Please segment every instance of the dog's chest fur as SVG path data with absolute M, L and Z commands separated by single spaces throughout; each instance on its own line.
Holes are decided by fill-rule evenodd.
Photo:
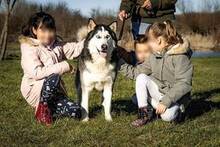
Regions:
M 108 83 L 110 84 L 112 83 L 114 78 L 115 78 L 115 73 L 114 68 L 115 70 L 115 65 L 108 62 L 107 63 L 105 59 L 102 59 L 100 58 L 94 62 L 88 61 L 85 62 L 85 66 L 84 70 L 81 71 L 81 77 L 84 78 L 80 80 L 83 81 L 84 81 L 85 86 L 92 88 L 95 88 L 100 91 L 104 89 L 104 85 Z

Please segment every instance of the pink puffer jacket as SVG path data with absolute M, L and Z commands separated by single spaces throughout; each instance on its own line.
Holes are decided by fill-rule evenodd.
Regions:
M 24 73 L 21 84 L 21 92 L 23 96 L 30 105 L 34 107 L 37 107 L 38 103 L 39 103 L 40 95 L 43 84 L 45 78 L 53 73 L 55 73 L 61 75 L 69 71 L 70 67 L 66 60 L 67 59 L 72 59 L 80 55 L 81 52 L 83 48 L 83 41 L 76 43 L 77 42 L 67 43 L 64 44 L 56 41 L 50 46 L 43 46 L 39 41 L 35 39 L 22 36 L 19 39 L 19 40 L 21 44 L 20 49 L 21 47 L 21 65 Z M 62 85 L 64 92 L 65 90 L 64 85 Z

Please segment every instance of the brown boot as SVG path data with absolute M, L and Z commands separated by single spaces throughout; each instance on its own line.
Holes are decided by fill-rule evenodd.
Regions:
M 138 113 L 138 119 L 132 122 L 131 125 L 135 127 L 140 127 L 146 124 L 152 120 L 153 118 L 153 109 L 151 109 L 151 106 L 146 106 L 148 107 L 139 108 Z

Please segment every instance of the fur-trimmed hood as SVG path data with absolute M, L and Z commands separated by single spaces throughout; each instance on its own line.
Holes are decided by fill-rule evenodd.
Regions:
M 178 55 L 184 54 L 186 55 L 190 58 L 191 57 L 193 52 L 190 48 L 190 46 L 189 41 L 185 38 L 183 38 L 183 43 L 179 43 L 175 45 L 171 46 L 170 45 L 167 49 L 160 53 L 159 52 L 157 53 L 152 53 L 157 57 L 163 57 L 165 55 L 171 55 L 169 56 Z
M 24 44 L 24 43 L 29 45 L 32 46 L 39 46 L 40 44 L 39 40 L 29 37 L 21 35 L 21 36 L 18 37 L 18 40 L 20 44 Z
M 40 46 L 42 45 L 39 40 L 29 37 L 21 35 L 21 36 L 18 37 L 18 42 L 19 40 L 20 44 L 27 44 L 31 46 L 38 47 L 36 46 Z M 62 41 L 62 39 L 57 36 L 55 40 L 49 45 L 43 47 L 52 48 L 54 48 L 56 46 L 61 46 L 66 43 Z
M 192 52 L 190 48 L 190 46 L 189 41 L 185 38 L 183 38 L 183 43 L 181 43 L 183 44 L 179 43 L 173 46 L 169 47 L 166 53 L 167 54 L 171 55 L 182 54 L 186 54 L 190 52 Z

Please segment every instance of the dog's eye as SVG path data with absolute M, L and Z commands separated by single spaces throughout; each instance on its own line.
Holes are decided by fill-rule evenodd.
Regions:
M 100 35 L 96 35 L 97 40 L 98 39 L 101 39 L 101 36 Z
M 106 35 L 105 38 L 108 39 L 110 38 L 110 35 Z

